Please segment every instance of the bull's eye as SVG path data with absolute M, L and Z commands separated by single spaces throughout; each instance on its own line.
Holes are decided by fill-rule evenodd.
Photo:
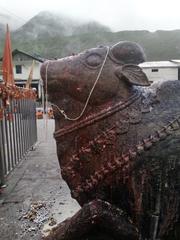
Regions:
M 89 55 L 86 59 L 86 64 L 90 66 L 91 67 L 95 67 L 99 66 L 102 62 L 102 59 L 100 55 L 96 54 L 93 54 Z

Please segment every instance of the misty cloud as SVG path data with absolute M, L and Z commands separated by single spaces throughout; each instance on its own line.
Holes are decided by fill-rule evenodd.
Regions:
M 9 14 L 14 16 L 18 22 L 22 22 L 32 17 L 41 11 L 51 11 L 72 17 L 76 19 L 91 20 L 95 20 L 110 27 L 115 31 L 122 30 L 147 30 L 154 31 L 158 29 L 171 30 L 180 28 L 180 16 L 179 12 L 180 2 L 177 0 L 172 0 L 167 2 L 162 0 L 153 0 L 149 1 L 139 0 L 74 0 L 53 0 L 49 1 L 39 0 L 31 0 L 27 6 L 27 2 L 23 0 L 17 0 L 15 1 L 9 0 L 0 3 L 0 13 Z

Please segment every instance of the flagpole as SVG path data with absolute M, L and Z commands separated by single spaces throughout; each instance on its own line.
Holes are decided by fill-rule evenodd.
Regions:
M 13 68 L 12 51 L 11 44 L 11 40 L 9 28 L 8 24 L 7 23 L 6 31 L 5 42 L 3 56 L 2 67 L 3 79 L 6 86 L 9 85 L 15 85 L 14 79 Z
M 31 88 L 31 85 L 33 77 L 34 64 L 34 60 L 33 60 L 30 70 L 29 76 L 27 80 L 25 88 L 26 87 L 27 88 Z

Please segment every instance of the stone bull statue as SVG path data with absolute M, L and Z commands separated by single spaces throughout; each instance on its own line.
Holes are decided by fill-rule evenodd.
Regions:
M 180 81 L 171 81 L 165 82 L 156 87 L 149 87 L 149 81 L 138 65 L 145 60 L 144 52 L 138 44 L 130 42 L 120 42 L 111 47 L 101 47 L 90 49 L 77 55 L 64 58 L 59 60 L 47 61 L 42 65 L 41 74 L 49 95 L 49 99 L 53 104 L 55 116 L 55 131 L 54 136 L 57 143 L 57 153 L 61 168 L 62 176 L 70 188 L 72 197 L 76 199 L 82 208 L 71 218 L 66 220 L 57 226 L 45 240 L 83 240 L 88 239 L 109 240 L 120 239 L 124 240 L 147 239 L 180 239 L 180 109 Z

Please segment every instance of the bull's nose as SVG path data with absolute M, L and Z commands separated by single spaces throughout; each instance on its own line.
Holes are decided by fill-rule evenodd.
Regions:
M 45 84 L 46 80 L 48 84 L 51 84 L 55 79 L 56 81 L 60 78 L 59 77 L 63 72 L 63 68 L 62 63 L 59 62 L 55 60 L 49 60 L 45 62 L 44 62 L 41 67 L 40 71 L 41 77 Z

